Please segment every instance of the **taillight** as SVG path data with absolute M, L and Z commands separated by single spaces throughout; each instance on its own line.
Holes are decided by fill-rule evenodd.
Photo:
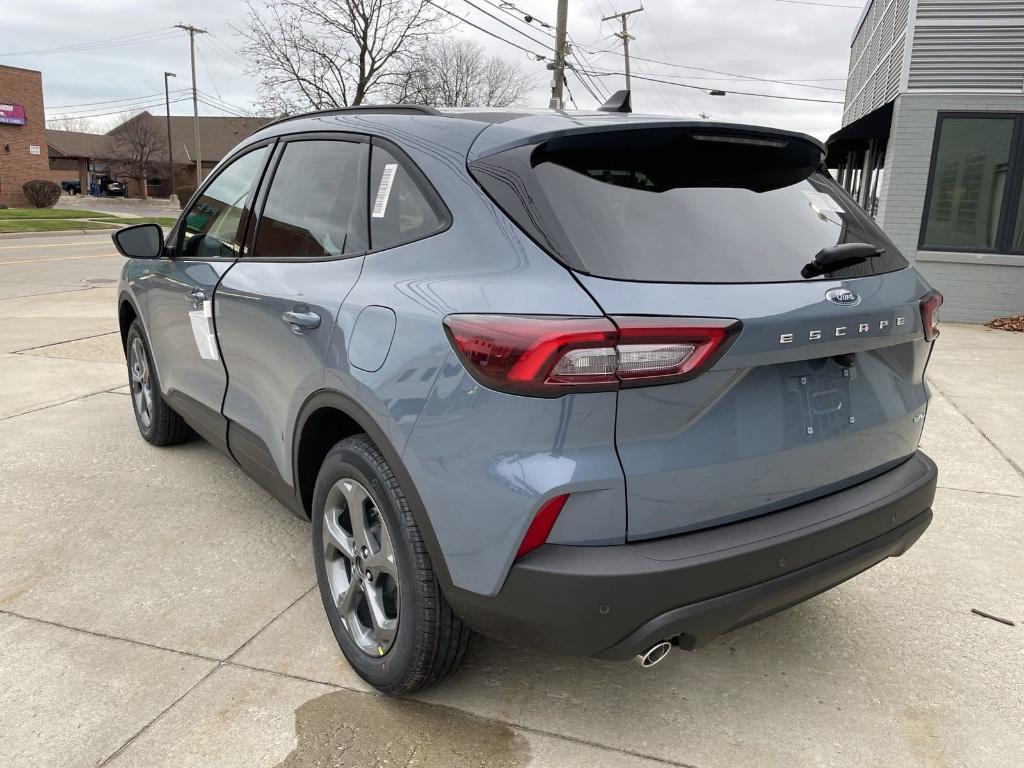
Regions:
M 933 291 L 923 298 L 920 303 L 925 339 L 927 341 L 933 341 L 939 334 L 939 309 L 943 302 L 943 295 L 937 291 Z
M 589 318 L 492 315 L 451 315 L 444 320 L 447 333 L 462 361 L 477 380 L 494 389 L 521 394 L 555 396 L 570 391 L 610 391 L 621 387 L 668 383 L 692 378 L 710 366 L 725 350 L 740 326 L 739 321 L 710 318 L 657 318 L 630 316 Z

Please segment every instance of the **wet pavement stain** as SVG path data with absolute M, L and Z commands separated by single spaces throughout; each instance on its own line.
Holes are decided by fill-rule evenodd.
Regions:
M 473 717 L 440 707 L 344 690 L 329 693 L 305 703 L 296 710 L 297 747 L 275 768 L 402 768 L 520 768 L 529 764 L 529 747 L 526 739 L 507 726 Z

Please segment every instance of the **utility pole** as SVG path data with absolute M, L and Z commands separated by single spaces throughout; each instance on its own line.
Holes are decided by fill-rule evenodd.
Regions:
M 202 159 L 199 124 L 195 58 L 195 34 L 207 34 L 207 31 L 194 26 L 179 23 L 174 26 L 183 30 L 189 34 L 190 42 L 190 52 L 193 106 L 196 155 L 196 187 L 202 183 L 202 172 L 201 165 Z
M 602 18 L 602 21 L 609 21 L 618 18 L 621 23 L 621 32 L 614 34 L 622 40 L 623 46 L 625 65 L 625 80 L 626 90 L 631 90 L 630 77 L 629 41 L 634 38 L 628 34 L 627 27 L 627 16 L 644 11 L 642 7 L 630 11 L 617 13 Z
M 566 49 L 568 0 L 558 0 L 556 27 L 554 61 L 552 66 L 553 74 L 551 97 L 549 105 L 550 109 L 563 110 L 563 89 L 565 74 L 567 50 Z
M 166 119 L 167 139 L 168 157 L 171 198 L 176 198 L 176 193 L 175 178 L 173 156 L 173 145 L 171 131 L 170 102 L 169 97 L 169 78 L 176 77 L 176 73 L 164 72 L 165 88 Z

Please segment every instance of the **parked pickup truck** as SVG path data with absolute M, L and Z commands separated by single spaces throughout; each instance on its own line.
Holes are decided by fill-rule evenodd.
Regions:
M 81 194 L 82 190 L 80 181 L 74 180 L 76 181 L 62 181 L 61 184 L 62 190 L 70 195 Z

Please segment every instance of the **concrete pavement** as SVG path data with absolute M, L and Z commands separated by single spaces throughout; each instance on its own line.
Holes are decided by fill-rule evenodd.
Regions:
M 139 438 L 132 418 L 110 284 L 121 266 L 106 235 L 0 242 L 0 618 L 0 764 L 15 766 L 478 766 L 925 766 L 929 768 L 1023 765 L 1024 677 L 1024 402 L 1018 392 L 1024 369 L 1024 335 L 947 324 L 929 369 L 934 395 L 923 445 L 941 466 L 934 525 L 910 552 L 794 609 L 734 633 L 695 653 L 675 653 L 651 672 L 629 664 L 546 657 L 479 638 L 461 674 L 407 702 L 374 695 L 347 667 L 330 634 L 315 587 L 307 530 L 215 450 L 199 441 L 170 449 L 153 449 Z M 1011 627 L 971 614 L 973 607 L 1016 620 Z

